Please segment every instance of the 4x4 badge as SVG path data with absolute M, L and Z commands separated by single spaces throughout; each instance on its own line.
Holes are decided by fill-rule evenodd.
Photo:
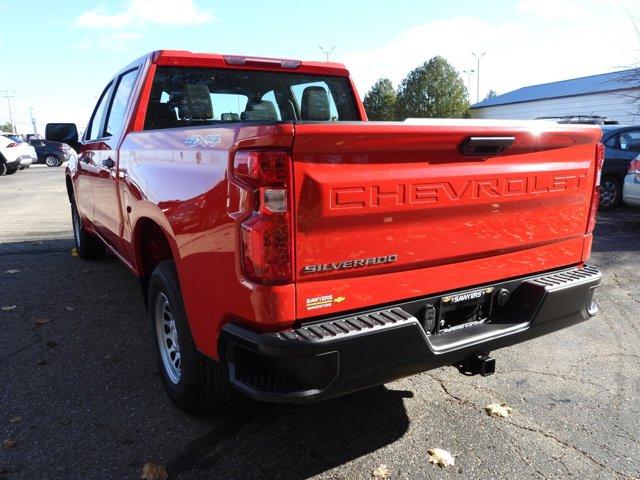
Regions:
M 221 136 L 218 134 L 212 134 L 208 135 L 194 135 L 187 137 L 184 141 L 185 145 L 191 148 L 201 147 L 208 148 L 213 148 L 221 142 Z

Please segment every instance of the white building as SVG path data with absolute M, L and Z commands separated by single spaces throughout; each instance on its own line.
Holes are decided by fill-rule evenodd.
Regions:
M 617 121 L 621 124 L 633 124 L 640 123 L 640 69 L 627 70 L 525 87 L 475 104 L 470 107 L 471 118 L 504 119 L 531 119 L 539 117 L 553 117 L 582 115 L 607 117 Z

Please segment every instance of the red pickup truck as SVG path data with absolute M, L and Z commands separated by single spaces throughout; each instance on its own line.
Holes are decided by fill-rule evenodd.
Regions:
M 66 184 L 71 205 L 75 244 L 80 258 L 95 259 L 107 248 L 140 278 L 150 317 L 162 380 L 171 399 L 187 411 L 201 411 L 224 400 L 232 385 L 257 400 L 299 402 L 330 398 L 444 365 L 455 365 L 467 373 L 491 374 L 496 365 L 488 353 L 577 323 L 596 314 L 593 292 L 600 282 L 600 272 L 586 263 L 590 255 L 603 156 L 599 127 L 530 121 L 419 120 L 389 123 L 369 122 L 347 70 L 340 64 L 158 50 L 137 60 L 118 72 L 104 88 L 81 140 L 74 124 L 49 124 L 47 138 L 77 145 L 79 156 L 66 167 Z

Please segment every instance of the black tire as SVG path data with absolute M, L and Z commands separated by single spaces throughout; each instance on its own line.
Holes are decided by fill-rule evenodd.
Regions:
M 74 201 L 71 205 L 73 230 L 74 232 L 74 242 L 77 254 L 82 260 L 92 260 L 100 258 L 105 253 L 105 247 L 101 240 L 86 231 L 82 225 L 82 223 Z
M 57 156 L 53 155 L 47 155 L 44 160 L 45 165 L 48 167 L 59 167 L 62 163 Z
M 6 175 L 7 171 L 7 168 L 5 163 L 4 162 L 0 162 L 0 176 L 2 176 Z
M 619 206 L 622 200 L 622 184 L 620 180 L 611 176 L 606 176 L 601 179 L 600 188 L 600 196 L 599 209 L 603 211 L 611 210 Z
M 19 169 L 20 168 L 16 168 L 12 169 L 7 169 L 6 171 L 6 175 L 12 175 L 16 173 Z
M 149 281 L 148 294 L 148 307 L 158 366 L 163 385 L 168 396 L 180 408 L 191 413 L 201 413 L 215 406 L 223 404 L 228 398 L 231 388 L 225 370 L 222 365 L 200 353 L 196 348 L 189 327 L 180 289 L 176 268 L 173 261 L 163 261 L 156 266 Z M 177 335 L 179 371 L 179 378 L 173 379 L 164 362 L 161 351 L 161 342 L 167 342 L 166 336 L 161 338 L 160 329 L 166 333 L 166 306 L 168 306 L 171 321 Z M 157 327 L 156 310 L 165 306 L 165 310 L 160 310 L 161 325 Z

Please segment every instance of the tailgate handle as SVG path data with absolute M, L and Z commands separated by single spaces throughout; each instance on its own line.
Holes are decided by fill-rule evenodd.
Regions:
M 511 136 L 491 137 L 472 136 L 467 138 L 461 142 L 458 148 L 460 152 L 463 156 L 481 157 L 500 155 L 515 142 L 515 137 Z

